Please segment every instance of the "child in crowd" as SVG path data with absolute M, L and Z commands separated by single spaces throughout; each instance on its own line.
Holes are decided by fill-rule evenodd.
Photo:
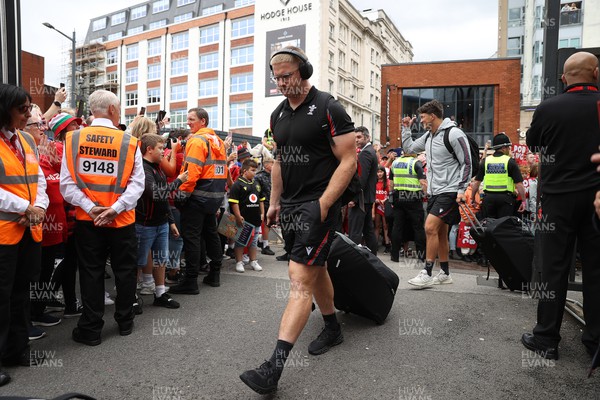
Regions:
M 229 200 L 231 213 L 235 216 L 236 221 L 239 226 L 243 226 L 245 221 L 256 227 L 256 230 L 261 225 L 264 213 L 264 202 L 265 198 L 260 184 L 254 180 L 257 171 L 258 165 L 253 159 L 247 159 L 243 161 L 240 171 L 240 175 L 231 188 L 229 195 Z M 258 264 L 257 257 L 257 249 L 258 233 L 255 231 L 249 243 L 249 255 L 250 261 L 249 266 L 256 271 L 261 271 L 262 267 Z M 244 245 L 239 243 L 235 243 L 236 272 L 244 273 L 243 255 Z

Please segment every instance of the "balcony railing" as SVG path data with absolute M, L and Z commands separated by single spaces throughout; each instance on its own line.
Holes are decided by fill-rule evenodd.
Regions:
M 572 10 L 570 11 L 561 11 L 560 16 L 560 24 L 561 26 L 581 23 L 581 10 Z

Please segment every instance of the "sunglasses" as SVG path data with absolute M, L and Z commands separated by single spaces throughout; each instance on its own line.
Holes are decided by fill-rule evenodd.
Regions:
M 28 104 L 24 104 L 17 107 L 17 110 L 22 114 L 26 114 L 27 112 L 31 112 L 33 106 L 32 104 L 26 105 Z

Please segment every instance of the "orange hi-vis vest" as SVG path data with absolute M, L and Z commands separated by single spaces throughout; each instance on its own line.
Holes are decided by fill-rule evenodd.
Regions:
M 0 139 L 0 188 L 19 197 L 29 201 L 31 205 L 35 204 L 37 193 L 37 188 L 39 165 L 39 159 L 35 142 L 32 136 L 25 132 L 16 131 L 17 135 L 24 153 L 24 163 L 21 162 L 6 143 Z M 25 231 L 26 227 L 17 222 L 22 218 L 23 214 L 0 211 L 0 245 L 13 245 L 18 243 L 22 238 Z M 41 242 L 42 238 L 42 224 L 30 226 L 31 235 L 35 242 Z
M 134 167 L 135 159 L 135 153 L 138 148 L 138 140 L 132 136 L 119 130 L 105 127 L 93 126 L 70 132 L 66 136 L 64 153 L 66 158 L 68 170 L 73 180 L 88 198 L 98 206 L 109 207 L 115 203 L 126 188 Z M 109 227 L 114 228 L 120 228 L 135 223 L 135 208 L 119 214 Z M 80 207 L 76 207 L 76 220 L 92 221 L 91 217 Z
M 180 186 L 180 190 L 191 194 L 194 202 L 199 205 L 208 213 L 216 212 L 222 204 L 225 193 L 225 188 L 228 174 L 226 149 L 222 140 L 209 128 L 202 128 L 189 139 L 186 146 L 184 163 L 182 167 L 182 172 L 188 170 L 188 180 Z

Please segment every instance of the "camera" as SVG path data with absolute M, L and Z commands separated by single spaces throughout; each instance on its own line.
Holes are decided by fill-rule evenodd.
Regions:
M 165 148 L 168 149 L 172 149 L 172 143 L 174 143 L 178 140 L 177 139 L 176 137 L 171 137 L 166 141 L 165 146 Z M 184 150 L 187 143 L 187 140 L 183 139 L 180 142 L 183 151 L 183 148 Z

